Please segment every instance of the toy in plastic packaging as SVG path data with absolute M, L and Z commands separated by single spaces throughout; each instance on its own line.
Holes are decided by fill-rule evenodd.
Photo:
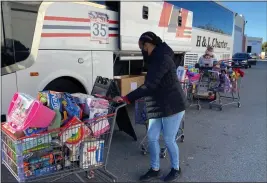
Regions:
M 14 131 L 21 131 L 25 130 L 30 127 L 43 128 L 45 128 L 49 126 L 55 116 L 55 112 L 52 110 L 46 107 L 39 101 L 35 99 L 29 95 L 22 93 L 15 93 L 13 97 L 8 110 L 7 121 L 7 122 Z
M 75 101 L 75 99 L 68 93 L 64 93 L 63 95 L 62 102 L 64 110 L 68 111 L 67 112 L 68 118 L 69 120 L 65 120 L 62 124 L 61 126 L 64 126 L 70 119 L 75 116 L 80 119 L 82 118 L 82 112 L 83 112 L 81 108 L 79 107 Z
M 36 156 L 36 155 L 29 158 L 23 162 L 24 172 L 25 177 L 35 177 L 40 176 L 58 171 L 62 169 L 63 167 L 63 153 L 60 151 L 56 151 L 45 154 Z
M 37 99 L 41 102 L 46 106 L 49 107 L 49 108 L 55 110 L 53 109 L 57 109 L 61 111 L 62 111 L 61 101 L 60 103 L 60 101 L 62 97 L 62 93 L 61 92 L 49 91 L 40 91 L 42 92 L 38 92 L 38 94 Z
M 60 134 L 60 141 L 66 145 L 69 148 L 70 152 L 70 161 L 78 161 L 78 157 L 79 153 L 78 151 L 81 143 L 85 138 L 89 137 L 92 133 L 90 129 L 80 121 L 77 117 L 73 117 L 66 125 L 63 130 Z
M 64 124 L 70 120 L 71 118 L 68 114 L 66 110 L 64 109 L 62 104 L 63 98 L 63 93 L 59 92 L 51 91 L 41 91 L 43 92 L 38 92 L 38 100 L 42 102 L 43 104 L 56 112 L 56 122 L 55 120 L 52 122 L 58 124 L 60 120 L 60 125 Z
M 104 162 L 104 140 L 94 140 L 90 141 L 86 141 L 81 144 L 80 157 L 80 168 L 85 169 L 89 168 L 93 166 L 98 166 L 103 164 Z
M 231 92 L 232 90 L 232 85 L 231 81 L 227 75 L 228 74 L 222 73 L 220 75 L 220 83 L 218 89 L 219 92 L 225 92 L 223 93 Z
M 87 99 L 90 98 L 94 98 L 94 96 L 89 95 L 81 93 L 74 93 L 76 94 L 71 94 L 74 98 L 75 96 L 75 100 L 78 105 L 83 109 L 84 114 L 85 114 L 89 115 L 90 111 L 89 110 L 89 106 L 87 104 Z
M 74 117 L 64 126 L 64 128 L 60 134 L 61 143 L 62 142 L 67 144 L 76 144 L 81 142 L 83 138 L 84 132 L 83 128 L 82 123 L 78 118 Z
M 105 116 L 107 115 L 109 111 L 108 112 L 109 102 L 107 100 L 98 98 L 87 98 L 87 104 L 89 108 L 89 119 L 97 118 L 98 117 Z
M 185 81 L 186 71 L 184 67 L 180 66 L 177 68 L 177 73 L 178 79 L 180 82 L 184 82 Z
M 46 129 L 48 128 L 29 128 L 24 131 L 24 132 L 26 136 L 29 136 L 42 133 L 48 130 Z

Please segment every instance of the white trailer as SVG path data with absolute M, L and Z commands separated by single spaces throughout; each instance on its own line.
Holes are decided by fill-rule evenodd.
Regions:
M 193 18 L 192 41 L 192 50 L 185 55 L 184 65 L 194 65 L 198 60 L 205 52 L 208 45 L 214 47 L 214 52 L 218 60 L 229 59 L 232 57 L 233 48 L 234 42 L 233 43 L 234 35 L 234 27 L 235 23 L 234 19 L 235 13 L 227 8 L 217 1 L 170 1 L 170 3 L 178 7 L 182 7 L 188 10 L 193 12 Z
M 60 2 L 2 2 L 1 17 L 2 32 L 1 37 L 2 64 L 1 65 L 1 116 L 6 114 L 11 99 L 14 93 L 18 91 L 27 93 L 33 96 L 39 91 L 44 90 L 53 90 L 57 91 L 90 93 L 92 89 L 93 83 L 98 75 L 112 79 L 114 75 L 121 75 L 133 72 L 133 69 L 129 70 L 129 60 L 131 64 L 136 66 L 132 68 L 142 67 L 143 61 L 137 42 L 141 34 L 146 31 L 152 31 L 159 35 L 162 39 L 170 45 L 175 52 L 178 59 L 183 59 L 184 54 L 192 49 L 192 44 L 191 40 L 192 34 L 192 21 L 193 13 L 183 8 L 178 8 L 171 4 L 164 2 Z

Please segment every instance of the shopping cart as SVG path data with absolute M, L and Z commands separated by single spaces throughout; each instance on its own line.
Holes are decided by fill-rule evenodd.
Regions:
M 74 175 L 78 178 L 80 182 L 85 182 L 87 178 L 92 179 L 97 174 L 100 176 L 101 182 L 106 181 L 116 182 L 117 180 L 116 176 L 109 172 L 106 167 L 107 165 L 114 127 L 118 110 L 127 104 L 117 104 L 110 102 L 109 113 L 105 116 L 99 116 L 93 119 L 82 121 L 72 119 L 70 124 L 58 129 L 56 129 L 27 137 L 18 138 L 7 129 L 6 123 L 2 124 L 1 134 L 2 148 L 2 162 L 16 179 L 19 182 L 35 182 L 40 181 L 55 182 L 68 176 Z M 84 177 L 79 173 L 85 173 Z
M 240 108 L 241 106 L 240 100 L 240 96 L 239 92 L 241 87 L 242 79 L 242 77 L 237 75 L 239 74 L 234 71 L 230 73 L 224 70 L 223 70 L 219 73 L 219 77 L 217 77 L 217 83 L 218 83 L 217 87 L 214 87 L 213 89 L 217 94 L 217 99 L 209 103 L 209 108 L 212 109 L 212 107 L 216 107 L 217 108 L 221 111 L 222 110 L 224 106 L 235 104 L 237 104 L 237 107 Z M 223 104 L 222 100 L 223 98 L 226 99 L 230 99 L 230 101 L 228 102 L 224 102 Z M 230 94 L 231 94 L 231 96 L 227 95 Z
M 201 67 L 203 68 L 199 68 L 199 73 L 192 77 L 189 76 L 188 78 L 187 85 L 187 99 L 189 102 L 189 106 L 187 107 L 197 106 L 197 109 L 200 110 L 201 108 L 200 99 L 214 99 L 216 96 L 215 92 L 209 89 L 210 87 L 210 83 L 212 83 L 212 76 L 210 72 L 208 71 L 212 68 L 205 68 Z
M 144 99 L 143 98 L 138 100 L 135 103 L 135 120 L 136 124 L 140 124 L 145 126 L 146 131 L 147 133 L 148 127 L 148 120 L 146 120 L 146 108 Z M 176 141 L 179 141 L 184 142 L 184 120 L 185 118 L 183 117 L 181 124 L 176 136 Z M 145 135 L 145 136 L 140 143 L 140 146 L 141 152 L 144 156 L 145 155 L 148 153 L 148 148 L 147 135 Z M 161 158 L 165 158 L 167 154 L 167 149 L 166 147 L 162 147 L 159 155 Z
M 186 95 L 188 103 L 188 107 L 198 106 L 197 107 L 199 111 L 201 108 L 199 97 L 198 98 L 197 93 L 198 89 L 197 91 L 199 84 L 198 86 L 200 79 L 199 75 L 197 75 L 193 77 L 189 77 L 188 80 L 187 79 L 185 86 L 186 84 Z

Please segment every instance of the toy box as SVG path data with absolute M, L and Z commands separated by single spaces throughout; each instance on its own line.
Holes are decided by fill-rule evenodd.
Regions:
M 55 149 L 51 145 L 51 137 L 49 134 L 41 135 L 35 138 L 26 138 L 18 139 L 14 138 L 9 135 L 10 132 L 2 125 L 2 162 L 12 169 L 13 172 L 16 176 L 19 181 L 22 182 L 26 180 L 30 177 L 38 176 L 57 171 L 61 169 L 62 165 L 59 165 L 59 158 L 55 158 Z M 62 152 L 60 157 L 63 157 Z
M 81 144 L 80 155 L 80 168 L 84 169 L 89 168 L 93 166 L 98 166 L 103 164 L 104 162 L 104 140 L 93 140 L 89 141 L 86 141 Z

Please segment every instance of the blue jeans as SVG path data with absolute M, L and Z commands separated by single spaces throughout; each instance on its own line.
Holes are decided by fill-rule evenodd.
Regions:
M 163 135 L 165 143 L 167 147 L 170 157 L 171 164 L 172 168 L 179 169 L 179 151 L 178 146 L 176 140 L 176 136 L 178 132 L 180 125 L 181 122 L 184 115 L 185 111 L 183 111 L 168 117 L 159 118 L 155 119 L 149 119 L 148 134 L 149 150 L 150 154 L 150 158 L 151 168 L 158 170 L 160 167 L 160 150 L 159 139 L 161 131 L 163 131 Z

